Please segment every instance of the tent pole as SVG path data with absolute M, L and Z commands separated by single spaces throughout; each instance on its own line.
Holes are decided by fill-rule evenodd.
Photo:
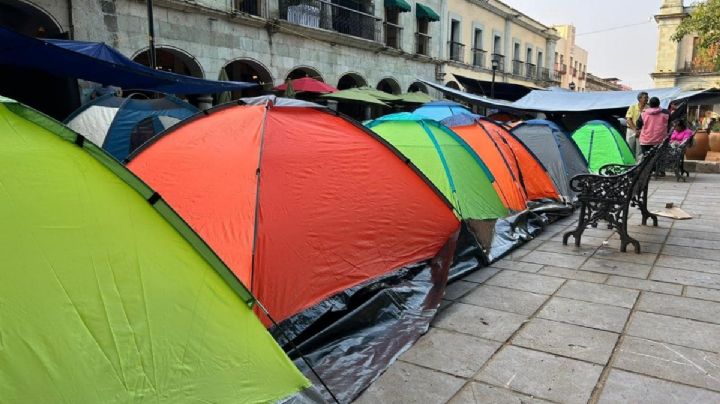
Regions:
M 155 43 L 154 38 L 154 28 L 153 5 L 153 0 L 146 0 L 147 6 L 149 43 L 148 54 L 149 67 L 155 69 L 157 68 L 156 55 Z

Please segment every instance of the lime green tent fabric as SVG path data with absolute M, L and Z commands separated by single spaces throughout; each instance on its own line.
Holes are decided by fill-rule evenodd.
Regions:
M 202 402 L 226 403 L 275 401 L 295 394 L 310 385 L 268 333 L 252 311 L 253 297 L 190 228 L 149 188 L 104 151 L 53 120 L 9 99 L 0 98 L 0 252 L 0 401 L 17 403 Z
M 597 173 L 601 167 L 607 164 L 619 164 L 630 165 L 635 164 L 635 159 L 627 144 L 620 133 L 607 122 L 600 120 L 594 120 L 586 123 L 575 131 L 572 136 L 573 141 L 577 144 L 587 161 L 590 172 Z
M 446 127 L 432 120 L 410 113 L 398 113 L 385 116 L 370 122 L 366 126 L 377 133 L 417 166 L 420 171 L 451 201 L 460 219 L 495 219 L 506 216 L 508 213 L 493 186 L 494 177 L 473 150 L 457 135 Z

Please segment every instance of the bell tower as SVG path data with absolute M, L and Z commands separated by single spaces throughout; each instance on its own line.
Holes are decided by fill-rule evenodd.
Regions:
M 654 76 L 657 87 L 675 86 L 674 79 L 670 80 L 658 80 L 660 75 L 667 77 L 669 73 L 676 73 L 681 64 L 681 48 L 682 44 L 671 39 L 677 28 L 682 20 L 687 14 L 683 5 L 683 0 L 662 0 L 659 12 L 655 17 L 658 26 L 659 34 L 656 59 L 656 66 Z

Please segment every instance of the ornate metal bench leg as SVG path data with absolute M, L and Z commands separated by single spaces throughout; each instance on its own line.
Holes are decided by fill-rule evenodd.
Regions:
M 640 254 L 641 251 L 639 242 L 635 239 L 629 236 L 627 229 L 628 221 L 628 212 L 629 206 L 630 205 L 626 206 L 618 219 L 617 228 L 620 238 L 620 252 L 627 252 L 627 245 L 632 244 L 634 248 L 636 254 Z
M 647 208 L 647 196 L 648 190 L 647 185 L 641 192 L 638 199 L 638 208 L 640 209 L 642 217 L 642 225 L 647 225 L 647 220 L 652 218 L 653 222 L 653 226 L 656 227 L 658 226 L 658 219 L 657 215 L 651 214 Z
M 563 245 L 567 245 L 569 237 L 573 235 L 574 239 L 575 245 L 579 247 L 580 245 L 582 235 L 587 225 L 587 213 L 588 211 L 584 203 L 582 202 L 578 220 L 578 224 L 575 230 L 567 232 L 563 235 Z

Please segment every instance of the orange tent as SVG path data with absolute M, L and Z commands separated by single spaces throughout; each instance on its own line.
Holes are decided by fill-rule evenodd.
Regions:
M 156 190 L 205 240 L 279 322 L 349 288 L 399 269 L 434 257 L 458 229 L 459 223 L 446 199 L 394 150 L 371 131 L 314 104 L 277 99 L 275 104 L 266 100 L 260 105 L 223 105 L 182 123 L 144 147 L 130 160 L 128 167 Z
M 518 211 L 526 209 L 528 201 L 543 199 L 559 199 L 559 195 L 553 183 L 544 167 L 522 143 L 500 125 L 489 120 L 473 115 L 459 114 L 442 121 L 468 143 L 488 167 L 495 178 L 494 186 L 506 207 Z

